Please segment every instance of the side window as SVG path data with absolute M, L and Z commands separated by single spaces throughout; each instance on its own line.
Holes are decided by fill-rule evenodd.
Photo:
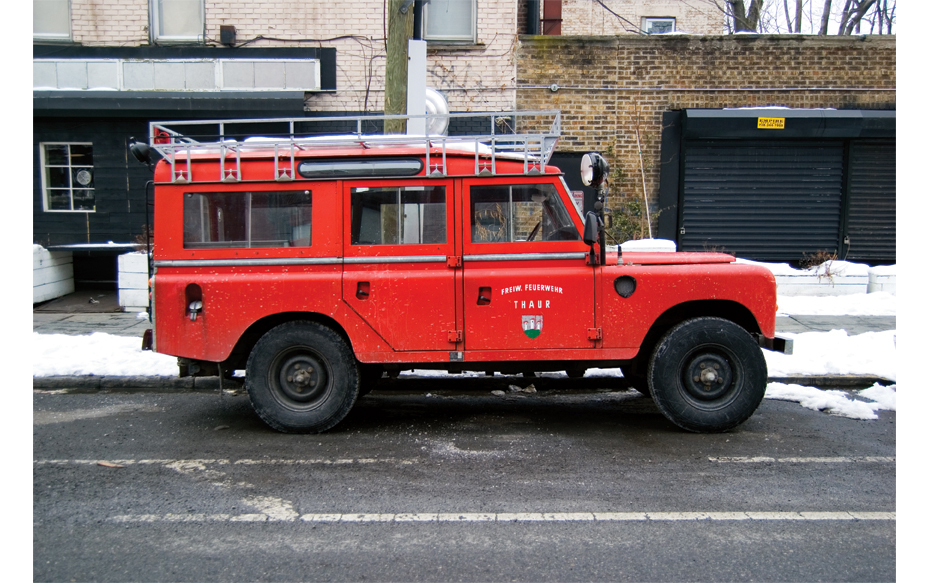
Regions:
M 402 187 L 358 187 L 351 190 L 352 223 L 351 244 L 356 245 L 437 244 L 446 244 L 446 198 L 445 187 L 406 186 Z
M 580 241 L 579 234 L 554 186 L 550 184 L 533 184 L 528 185 L 471 186 L 471 206 L 470 210 L 471 232 L 471 242 L 476 243 L 552 241 Z
M 236 192 L 184 193 L 184 249 L 310 246 L 312 241 L 312 191 L 286 191 L 282 192 Z
M 647 34 L 661 34 L 675 32 L 676 30 L 676 19 L 673 17 L 642 17 L 642 30 Z
M 69 0 L 33 0 L 33 40 L 58 40 L 67 41 L 71 40 L 71 17 Z
M 95 212 L 95 200 L 93 154 L 93 145 L 88 143 L 41 143 L 40 148 L 42 171 L 42 184 L 46 211 L 72 211 Z
M 204 0 L 149 0 L 153 41 L 162 42 L 201 42 L 204 37 Z
M 476 28 L 476 0 L 424 0 L 422 11 L 422 39 L 429 41 L 452 42 L 476 42 L 477 37 Z

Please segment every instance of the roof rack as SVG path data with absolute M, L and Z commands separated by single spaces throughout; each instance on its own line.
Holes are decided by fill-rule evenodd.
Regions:
M 557 110 L 462 113 L 438 115 L 378 115 L 217 120 L 190 120 L 167 122 L 149 122 L 149 145 L 160 153 L 171 167 L 171 183 L 191 182 L 191 157 L 203 154 L 218 156 L 220 164 L 219 177 L 208 181 L 242 182 L 241 166 L 243 154 L 263 152 L 274 157 L 274 176 L 249 179 L 287 181 L 295 180 L 295 159 L 298 153 L 316 150 L 363 149 L 398 147 L 422 149 L 426 158 L 427 174 L 434 176 L 447 175 L 446 153 L 470 153 L 475 157 L 475 174 L 497 174 L 497 159 L 523 160 L 525 174 L 542 173 L 552 154 L 560 135 L 561 117 Z M 384 134 L 384 125 L 387 120 L 422 120 L 418 125 L 429 128 L 431 121 L 459 119 L 478 133 L 464 135 Z

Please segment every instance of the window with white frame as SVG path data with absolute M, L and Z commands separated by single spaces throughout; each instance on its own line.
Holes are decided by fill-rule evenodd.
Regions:
M 71 23 L 70 0 L 33 0 L 33 8 L 34 40 L 71 40 Z
M 40 150 L 42 173 L 42 185 L 45 211 L 72 211 L 95 212 L 94 170 L 93 163 L 93 147 L 91 143 L 40 143 Z
M 154 41 L 163 43 L 180 42 L 199 42 L 203 40 L 204 34 L 204 0 L 150 0 L 151 30 L 151 36 Z
M 675 32 L 676 19 L 673 17 L 642 17 L 642 30 L 647 34 L 658 34 Z
M 421 37 L 428 41 L 455 42 L 466 42 L 475 43 L 477 39 L 477 0 L 424 0 L 422 10 L 422 26 Z

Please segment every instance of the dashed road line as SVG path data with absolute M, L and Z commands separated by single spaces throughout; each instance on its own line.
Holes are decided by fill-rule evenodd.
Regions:
M 821 457 L 786 457 L 782 458 L 766 457 L 758 456 L 760 457 L 708 457 L 709 461 L 719 463 L 824 463 L 828 464 L 853 463 L 896 463 L 896 457 L 892 456 L 861 456 Z
M 286 512 L 242 514 L 170 514 L 156 515 L 150 514 L 122 515 L 111 517 L 106 522 L 117 523 L 172 523 L 241 522 L 290 522 L 325 523 L 443 523 L 488 522 L 518 523 L 543 522 L 664 522 L 700 521 L 717 522 L 740 521 L 760 522 L 773 521 L 896 521 L 896 512 L 854 511 L 824 511 L 778 512 L 755 511 L 737 512 L 610 512 L 534 513 L 353 513 L 346 514 L 312 513 L 299 515 L 288 508 Z

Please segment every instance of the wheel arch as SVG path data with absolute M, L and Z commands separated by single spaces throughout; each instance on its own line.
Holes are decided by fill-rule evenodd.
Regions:
M 342 325 L 330 316 L 315 312 L 303 312 L 295 311 L 272 314 L 255 321 L 244 331 L 235 345 L 228 359 L 224 363 L 224 368 L 230 370 L 240 370 L 245 368 L 245 364 L 251 351 L 260 338 L 270 330 L 277 326 L 288 322 L 297 321 L 316 322 L 331 329 L 339 335 L 352 350 L 352 342 Z
M 761 332 L 758 321 L 749 309 L 740 303 L 730 300 L 697 300 L 678 304 L 666 310 L 654 321 L 641 344 L 638 354 L 633 364 L 633 370 L 645 372 L 651 354 L 662 337 L 675 326 L 689 319 L 699 317 L 717 317 L 731 321 L 744 329 L 751 334 L 757 334 Z

